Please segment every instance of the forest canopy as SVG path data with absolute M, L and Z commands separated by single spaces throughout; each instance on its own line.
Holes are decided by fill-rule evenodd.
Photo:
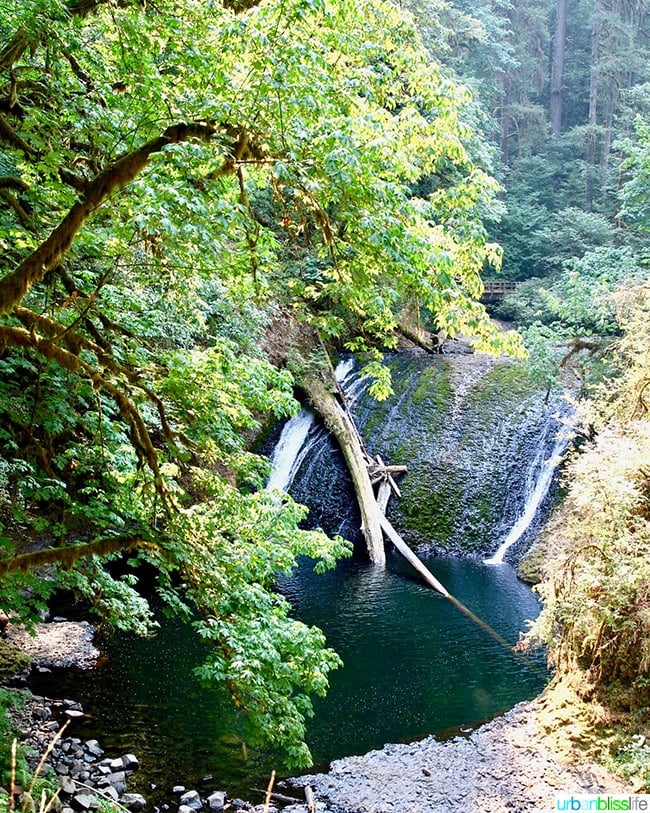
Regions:
M 274 579 L 305 553 L 325 568 L 350 550 L 347 542 L 298 528 L 305 511 L 288 497 L 263 490 L 269 462 L 251 451 L 251 442 L 269 422 L 295 413 L 294 389 L 306 371 L 326 370 L 324 347 L 366 352 L 377 398 L 391 392 L 379 351 L 394 346 L 403 314 L 424 314 L 437 331 L 474 336 L 478 348 L 522 353 L 519 337 L 498 332 L 479 303 L 485 264 L 499 265 L 500 252 L 482 225 L 499 189 L 478 156 L 481 142 L 468 125 L 469 94 L 425 51 L 411 17 L 389 3 L 303 0 L 241 4 L 163 0 L 156 2 L 35 2 L 0 4 L 0 240 L 3 246 L 0 273 L 0 605 L 28 619 L 45 606 L 54 590 L 73 590 L 106 622 L 143 633 L 155 624 L 149 603 L 138 590 L 138 571 L 154 567 L 158 594 L 169 611 L 193 618 L 198 634 L 215 645 L 200 675 L 227 685 L 237 705 L 247 710 L 252 736 L 283 747 L 294 765 L 310 761 L 303 734 L 311 694 L 325 692 L 328 672 L 339 663 L 319 632 L 289 617 L 288 603 L 273 590 Z
M 520 3 L 411 0 L 410 10 L 377 0 L 53 0 L 0 1 L 0 608 L 33 620 L 58 590 L 72 591 L 113 627 L 144 633 L 156 626 L 152 609 L 137 580 L 141 573 L 155 573 L 155 601 L 193 622 L 199 635 L 214 645 L 201 677 L 227 685 L 236 704 L 247 711 L 252 737 L 283 747 L 294 765 L 310 762 L 303 736 L 313 694 L 323 693 L 338 660 L 317 630 L 297 622 L 272 586 L 304 553 L 326 568 L 351 550 L 346 541 L 301 529 L 305 511 L 289 497 L 264 490 L 269 463 L 253 449 L 270 424 L 297 412 L 296 392 L 312 377 L 328 379 L 330 358 L 341 349 L 360 354 L 378 399 L 392 392 L 381 354 L 422 324 L 442 337 L 470 336 L 477 351 L 524 354 L 521 336 L 498 330 L 480 302 L 484 278 L 501 273 L 518 286 L 495 313 L 522 326 L 532 370 L 546 386 L 578 382 L 581 394 L 597 392 L 609 376 L 645 405 L 648 336 L 622 307 L 626 290 L 645 292 L 649 268 L 650 66 L 646 58 L 649 20 L 645 3 L 553 0 Z M 561 627 L 565 596 L 548 589 L 547 629 Z M 644 612 L 646 593 L 622 592 Z M 575 640 L 584 640 L 582 619 L 570 618 Z M 639 438 L 647 417 L 634 415 Z M 633 523 L 648 522 L 634 504 Z

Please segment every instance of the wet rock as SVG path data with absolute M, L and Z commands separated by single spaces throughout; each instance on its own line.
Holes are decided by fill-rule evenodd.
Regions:
M 190 808 L 192 810 L 200 810 L 203 806 L 203 804 L 199 794 L 196 790 L 191 790 L 184 793 L 180 798 L 180 805 Z
M 142 811 L 146 806 L 146 799 L 141 794 L 135 793 L 126 793 L 121 797 L 120 802 L 122 805 L 133 811 Z

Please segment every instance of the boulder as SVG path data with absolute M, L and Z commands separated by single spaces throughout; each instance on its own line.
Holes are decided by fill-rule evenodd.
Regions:
M 133 811 L 142 811 L 146 806 L 146 799 L 141 794 L 135 793 L 125 793 L 120 800 L 121 805 Z
M 210 794 L 206 800 L 209 810 L 213 813 L 222 813 L 225 807 L 227 797 L 225 792 L 221 791 L 216 791 Z
M 125 771 L 132 772 L 138 770 L 140 764 L 138 759 L 133 753 L 129 753 L 121 757 L 123 767 Z
M 184 793 L 180 798 L 180 805 L 185 806 L 193 810 L 200 810 L 203 806 L 203 804 L 199 794 L 196 790 L 191 790 Z

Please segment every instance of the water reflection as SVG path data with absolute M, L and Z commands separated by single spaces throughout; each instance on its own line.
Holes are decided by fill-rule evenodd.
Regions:
M 317 577 L 307 562 L 293 579 L 283 581 L 279 588 L 291 600 L 297 618 L 325 629 L 329 644 L 340 653 L 346 666 L 332 675 L 329 697 L 315 702 L 316 714 L 308 727 L 308 739 L 316 764 L 379 747 L 387 742 L 411 739 L 480 721 L 537 693 L 545 681 L 540 654 L 535 671 L 503 647 L 442 597 L 419 582 L 402 560 L 389 558 L 389 571 L 379 571 L 362 562 L 344 562 L 334 571 Z M 163 619 L 157 637 L 145 641 L 121 634 L 107 642 L 108 663 L 91 674 L 43 677 L 34 688 L 46 694 L 78 698 L 90 714 L 78 736 L 100 738 L 112 753 L 135 752 L 142 763 L 137 789 L 152 798 L 151 784 L 157 784 L 164 797 L 175 783 L 198 784 L 205 775 L 213 775 L 212 785 L 249 798 L 250 788 L 264 786 L 271 769 L 280 767 L 278 755 L 243 748 L 244 724 L 222 692 L 203 688 L 191 673 L 201 661 L 206 649 L 187 625 Z M 517 580 L 510 566 L 494 568 L 477 561 L 435 557 L 427 563 L 447 588 L 512 644 L 539 609 L 534 595 Z

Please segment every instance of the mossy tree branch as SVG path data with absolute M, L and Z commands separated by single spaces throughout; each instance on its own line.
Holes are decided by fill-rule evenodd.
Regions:
M 17 571 L 32 571 L 37 568 L 56 564 L 70 567 L 82 559 L 91 556 L 103 556 L 135 549 L 158 549 L 153 543 L 140 535 L 123 535 L 119 536 L 109 537 L 87 543 L 71 545 L 56 548 L 50 547 L 21 554 L 9 560 L 0 561 L 0 578 Z

